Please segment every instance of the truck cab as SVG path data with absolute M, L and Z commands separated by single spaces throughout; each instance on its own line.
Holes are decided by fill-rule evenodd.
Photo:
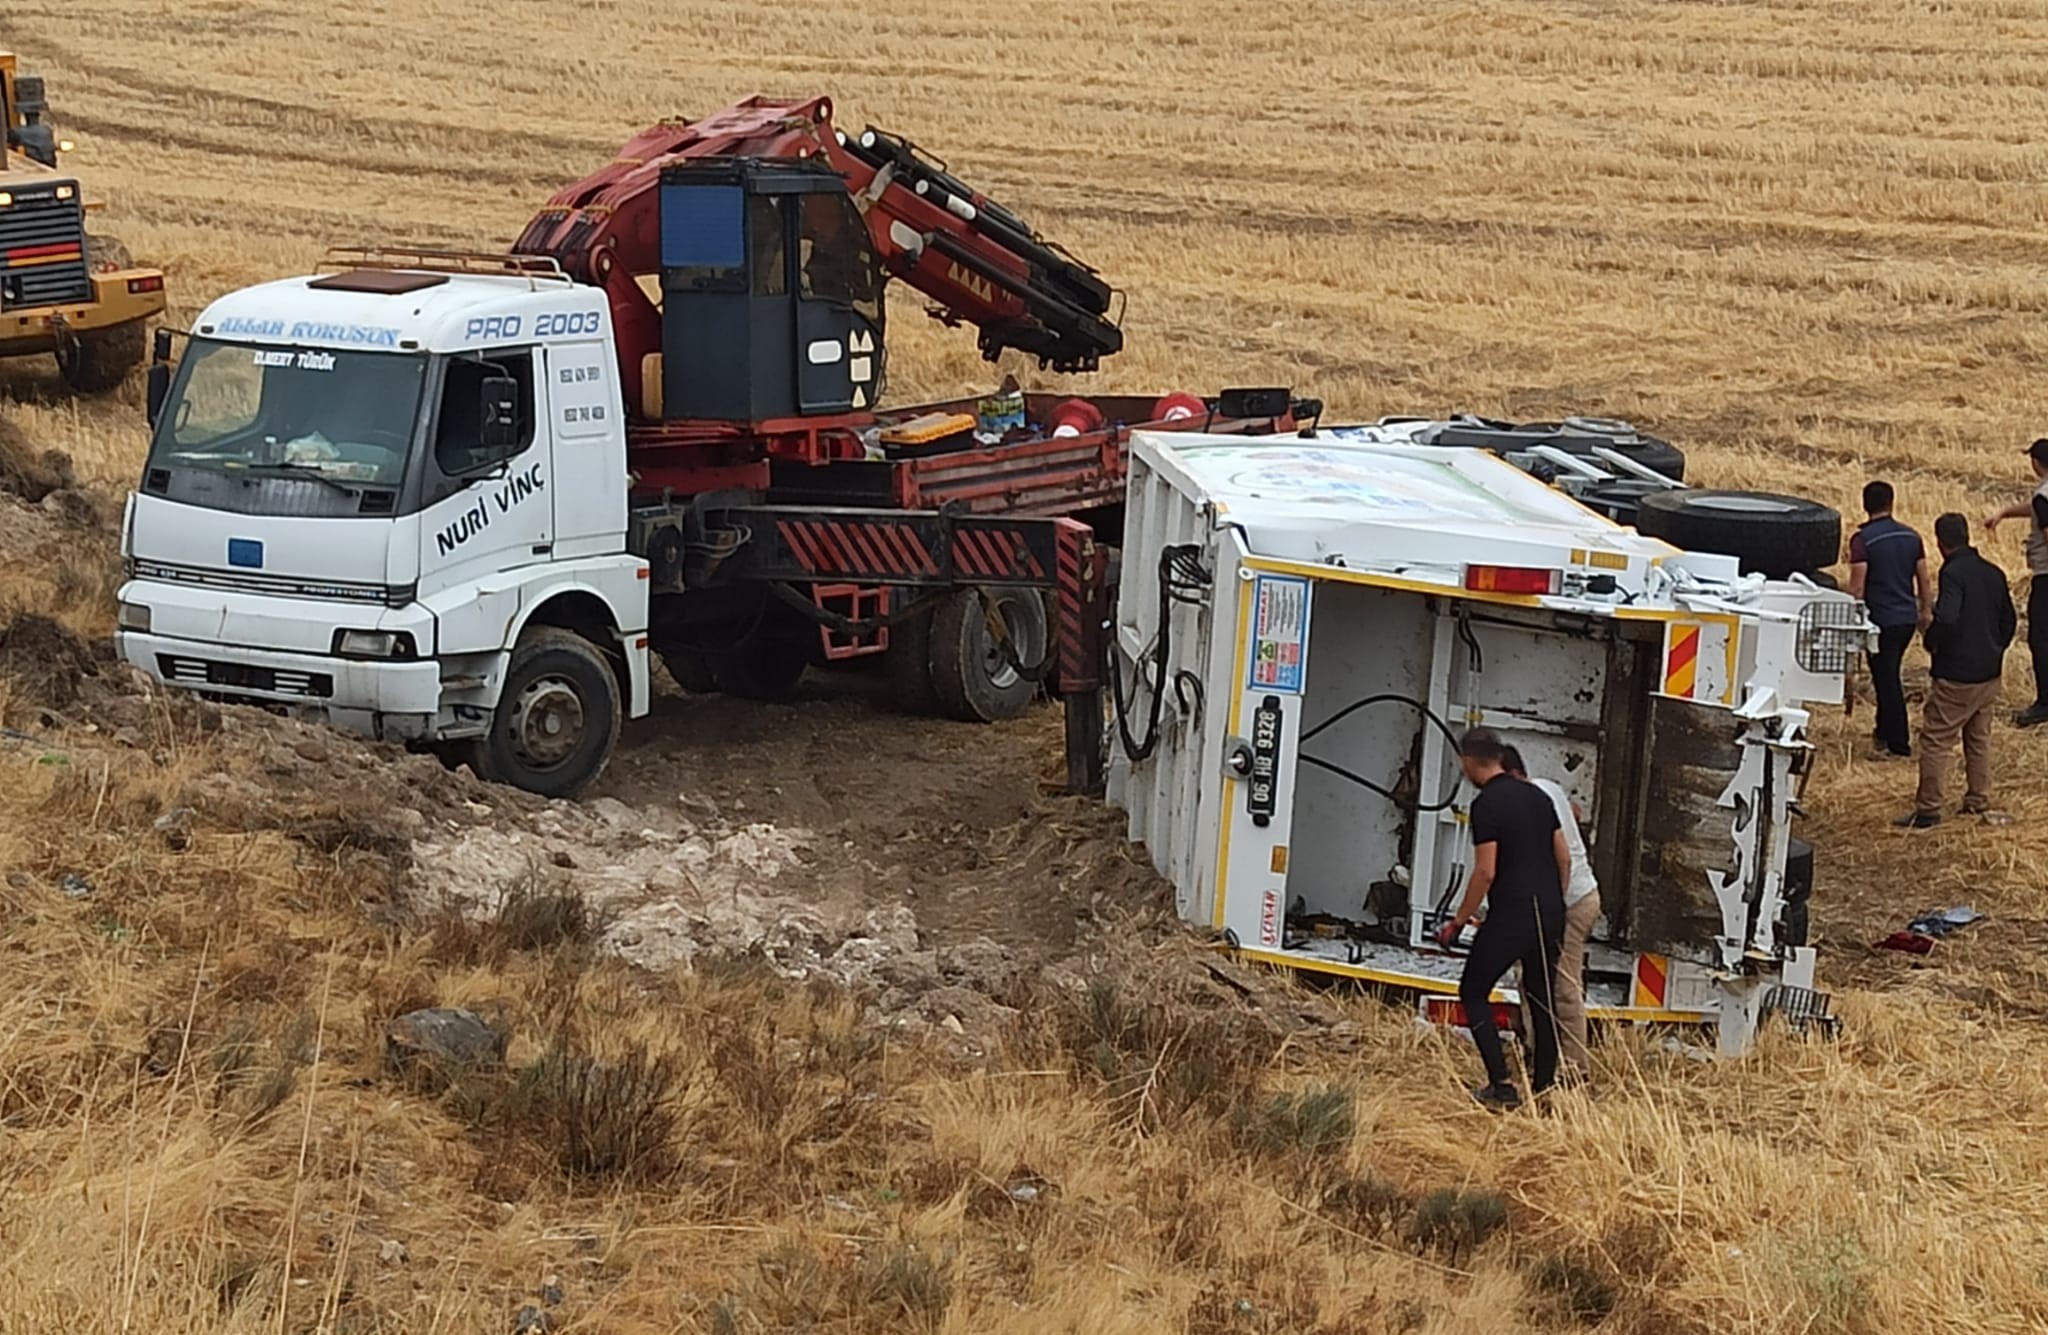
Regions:
M 565 279 L 550 261 L 415 253 L 399 258 L 359 254 L 336 271 L 240 289 L 206 308 L 174 363 L 163 337 L 150 385 L 151 443 L 144 474 L 124 517 L 118 642 L 122 658 L 165 682 L 308 716 L 376 738 L 450 744 L 482 774 L 555 796 L 578 792 L 601 772 L 622 719 L 647 710 L 647 564 L 626 551 L 628 480 L 625 428 L 609 312 L 600 294 Z

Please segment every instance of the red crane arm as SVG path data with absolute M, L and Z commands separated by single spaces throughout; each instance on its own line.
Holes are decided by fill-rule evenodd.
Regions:
M 960 182 L 905 141 L 872 129 L 853 139 L 834 131 L 830 99 L 781 100 L 751 97 L 697 121 L 660 123 L 634 136 L 608 165 L 560 191 L 530 220 L 514 247 L 516 253 L 552 256 L 574 278 L 605 290 L 611 307 L 628 404 L 638 412 L 642 359 L 662 346 L 659 311 L 641 279 L 659 273 L 659 185 L 663 169 L 701 158 L 823 158 L 841 175 L 865 219 L 876 256 L 885 271 L 932 298 L 931 314 L 949 324 L 972 323 L 980 332 L 981 351 L 990 361 L 1011 347 L 1064 370 L 1085 370 L 1121 348 L 1121 332 L 1107 315 L 1114 293 L 1091 269 L 1038 237 L 1021 219 Z

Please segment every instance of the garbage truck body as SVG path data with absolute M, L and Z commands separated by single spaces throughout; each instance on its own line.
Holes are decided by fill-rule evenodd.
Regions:
M 1110 754 L 1110 795 L 1175 891 L 1179 911 L 1261 961 L 1412 989 L 1435 1019 L 1462 1020 L 1454 992 L 1463 957 L 1431 940 L 1461 893 L 1473 859 L 1456 742 L 1462 729 L 1484 724 L 1520 750 L 1531 774 L 1556 779 L 1583 813 L 1605 913 L 1591 948 L 1587 1001 L 1595 1018 L 1714 1022 L 1724 1050 L 1741 1050 L 1770 1009 L 1820 1006 L 1804 922 L 1812 859 L 1791 833 L 1797 796 L 1812 761 L 1811 706 L 1842 700 L 1845 666 L 1869 639 L 1862 605 L 1809 580 L 1742 575 L 1733 557 L 1685 552 L 1615 524 L 1488 452 L 1417 444 L 1429 424 L 1412 422 L 1284 442 L 1138 433 L 1112 638 L 1119 743 Z

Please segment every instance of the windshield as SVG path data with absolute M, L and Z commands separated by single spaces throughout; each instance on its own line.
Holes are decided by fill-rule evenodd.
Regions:
M 424 356 L 306 348 L 260 346 L 194 338 L 182 360 L 181 373 L 159 420 L 151 452 L 151 465 L 280 476 L 311 476 L 339 483 L 393 487 L 401 484 L 418 414 L 426 363 Z

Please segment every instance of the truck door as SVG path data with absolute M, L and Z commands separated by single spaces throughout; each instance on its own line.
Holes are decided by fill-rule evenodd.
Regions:
M 1229 713 L 1231 734 L 1243 743 L 1242 766 L 1233 765 L 1234 781 L 1223 784 L 1221 818 L 1228 844 L 1219 871 L 1222 923 L 1246 949 L 1280 950 L 1284 941 L 1290 837 L 1295 796 L 1293 777 L 1306 687 L 1306 651 L 1311 612 L 1311 581 L 1294 575 L 1260 573 L 1236 582 L 1239 600 L 1238 672 Z
M 1662 640 L 1642 647 L 1633 684 L 1650 688 L 1637 695 L 1638 743 L 1624 759 L 1634 773 L 1613 776 L 1629 789 L 1615 834 L 1634 823 L 1636 857 L 1600 870 L 1610 921 L 1622 926 L 1633 949 L 1710 966 L 1735 967 L 1748 949 L 1771 941 L 1788 838 L 1793 749 L 1773 742 L 1765 729 L 1731 710 L 1734 627 L 1706 620 L 1668 623 Z M 1606 900 L 1610 870 L 1617 894 Z
M 550 493 L 554 518 L 554 558 L 563 559 L 620 551 L 626 524 L 627 479 L 619 395 L 610 368 L 615 364 L 604 341 L 591 340 L 548 344 L 542 350 L 543 421 L 547 423 L 552 460 Z
M 540 427 L 537 392 L 538 349 L 523 347 L 459 354 L 445 362 L 422 478 L 423 506 L 420 513 L 420 592 L 423 602 L 452 587 L 472 585 L 493 574 L 550 559 L 553 539 L 553 467 Z M 481 595 L 469 601 L 458 600 L 443 614 L 440 631 L 443 652 L 497 647 L 509 614 Z M 503 447 L 486 449 L 481 440 L 486 381 L 510 378 L 516 386 L 513 440 Z
M 836 191 L 803 193 L 794 197 L 799 220 L 798 287 L 796 338 L 798 402 L 802 413 L 871 408 L 878 394 L 882 355 L 880 278 L 864 221 L 848 196 Z

